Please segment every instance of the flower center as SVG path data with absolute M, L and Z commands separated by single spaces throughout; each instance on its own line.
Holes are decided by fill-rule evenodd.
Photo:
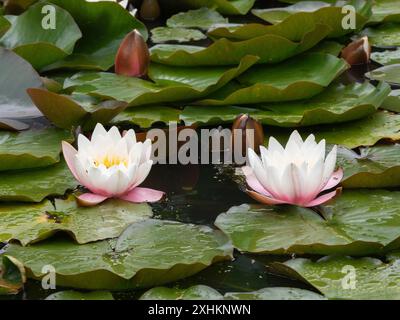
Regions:
M 112 156 L 108 155 L 103 158 L 94 160 L 94 165 L 97 167 L 101 165 L 104 165 L 107 169 L 112 167 L 114 166 L 118 166 L 121 164 L 122 164 L 126 167 L 128 167 L 128 160 L 125 158 L 124 158 L 117 156 Z

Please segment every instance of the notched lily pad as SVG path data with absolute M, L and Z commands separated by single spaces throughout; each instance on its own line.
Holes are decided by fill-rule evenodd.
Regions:
M 215 10 L 205 7 L 198 9 L 194 10 L 190 10 L 186 12 L 183 12 L 176 14 L 168 19 L 166 23 L 168 27 L 175 28 L 198 28 L 202 29 L 207 30 L 215 24 L 228 23 L 228 19 L 225 18 Z
M 44 300 L 75 300 L 73 301 L 80 300 L 114 300 L 114 299 L 111 293 L 106 291 L 100 291 L 90 292 L 84 293 L 76 291 L 61 291 L 50 295 Z
M 54 164 L 60 161 L 61 143 L 62 140 L 72 141 L 71 133 L 64 130 L 53 128 L 45 128 L 41 129 L 33 129 L 16 133 L 0 131 L 0 171 L 44 167 Z
M 390 23 L 386 23 L 375 27 L 370 27 L 363 30 L 360 34 L 362 36 L 368 36 L 369 41 L 371 45 L 379 47 L 389 47 L 400 46 L 400 24 Z
M 349 257 L 335 257 L 331 256 L 322 258 L 316 262 L 306 259 L 301 258 L 288 261 L 284 263 L 273 263 L 273 267 L 282 274 L 299 279 L 311 285 L 324 294 L 327 298 L 334 299 L 343 299 L 366 300 L 370 299 L 383 300 L 396 300 L 400 299 L 400 260 L 392 258 L 387 264 L 378 259 L 367 257 L 356 259 Z
M 340 148 L 338 150 L 338 158 L 337 162 L 340 167 L 344 169 L 344 179 L 342 183 L 345 188 L 383 188 L 400 186 L 400 147 L 399 143 L 394 145 L 382 145 L 366 148 L 361 148 L 359 154 L 351 150 Z
M 232 208 L 218 217 L 215 223 L 232 241 L 234 247 L 243 252 L 271 254 L 321 254 L 326 255 L 333 254 L 354 255 L 377 254 L 400 247 L 400 193 L 381 190 L 346 190 L 342 195 L 320 209 L 326 219 L 324 219 L 313 210 L 291 206 L 280 206 L 244 205 Z
M 77 245 L 70 241 L 61 239 L 43 242 L 27 247 L 11 244 L 8 248 L 6 254 L 17 259 L 23 263 L 29 277 L 39 279 L 44 276 L 41 269 L 45 265 L 53 265 L 56 271 L 57 284 L 61 286 L 98 290 L 118 290 L 138 288 L 145 288 L 160 285 L 190 276 L 200 271 L 215 262 L 232 258 L 232 246 L 228 240 L 223 234 L 208 227 L 168 221 L 152 220 L 147 220 L 130 226 L 117 240 L 103 241 L 81 245 Z
M 171 41 L 176 42 L 186 42 L 203 40 L 207 38 L 201 31 L 197 30 L 178 27 L 158 27 L 151 30 L 151 34 L 152 34 L 151 38 L 153 43 L 162 43 Z
M 152 210 L 148 204 L 136 204 L 130 203 L 120 200 L 110 200 L 96 207 L 81 207 L 77 205 L 75 198 L 72 196 L 66 200 L 55 199 L 55 208 L 50 201 L 45 201 L 39 204 L 32 205 L 24 204 L 8 204 L 0 205 L 0 241 L 6 241 L 15 240 L 25 245 L 40 241 L 48 238 L 55 233 L 60 232 L 65 232 L 69 234 L 80 244 L 117 237 L 130 225 L 148 219 L 152 214 Z

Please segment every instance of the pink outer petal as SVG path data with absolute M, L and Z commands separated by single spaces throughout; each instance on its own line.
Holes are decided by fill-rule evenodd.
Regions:
M 126 194 L 120 197 L 119 198 L 123 200 L 135 203 L 152 202 L 156 202 L 160 200 L 161 200 L 164 195 L 164 192 L 163 192 L 156 190 L 145 188 L 137 187 L 132 190 Z
M 272 197 L 267 196 L 260 193 L 254 192 L 256 191 L 247 190 L 247 194 L 255 200 L 263 204 L 270 205 L 284 204 L 288 204 L 288 202 L 272 198 Z
M 249 187 L 258 193 L 270 197 L 272 197 L 270 193 L 262 186 L 254 174 L 251 168 L 249 167 L 244 167 L 243 166 L 242 171 L 246 177 L 246 181 Z
M 316 198 L 310 202 L 304 205 L 304 207 L 312 207 L 320 205 L 324 203 L 325 203 L 341 193 L 342 188 L 341 188 L 336 189 L 336 190 L 326 194 L 320 196 Z
M 90 193 L 87 193 L 83 194 L 78 197 L 78 201 L 81 206 L 85 206 L 87 207 L 94 206 L 108 199 L 108 197 L 96 194 Z
M 77 153 L 77 150 L 71 145 L 65 141 L 62 141 L 62 145 L 63 155 L 66 162 L 69 168 L 76 180 L 78 180 L 80 183 L 75 167 L 75 157 Z
M 344 173 L 342 168 L 341 170 L 341 168 L 334 172 L 325 186 L 321 191 L 323 191 L 328 190 L 333 188 L 339 184 L 343 178 Z

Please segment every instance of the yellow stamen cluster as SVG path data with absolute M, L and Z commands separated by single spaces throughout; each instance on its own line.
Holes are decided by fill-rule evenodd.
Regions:
M 108 155 L 101 159 L 99 159 L 94 161 L 95 166 L 97 167 L 101 165 L 101 164 L 105 166 L 107 169 L 112 167 L 114 166 L 118 166 L 121 164 L 122 164 L 126 167 L 128 167 L 128 161 L 126 158 L 122 158 L 117 156 L 110 156 Z

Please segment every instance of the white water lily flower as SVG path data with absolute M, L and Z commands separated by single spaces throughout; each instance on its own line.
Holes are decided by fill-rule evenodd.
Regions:
M 304 142 L 298 132 L 294 131 L 291 135 L 285 149 L 274 137 L 270 137 L 268 149 L 260 146 L 261 158 L 251 149 L 248 150 L 249 163 L 250 167 L 244 167 L 243 171 L 246 177 L 247 184 L 252 190 L 247 191 L 250 196 L 259 202 L 270 205 L 283 204 L 291 204 L 306 207 L 311 207 L 319 205 L 326 202 L 335 196 L 340 190 L 340 188 L 325 194 L 321 195 L 323 191 L 329 190 L 337 186 L 343 178 L 343 170 L 340 169 L 335 172 L 337 153 L 337 148 L 335 145 L 325 159 L 326 151 L 326 144 L 324 139 L 317 144 L 314 135 L 310 135 Z
M 122 137 L 117 127 L 113 127 L 107 132 L 101 124 L 97 124 L 93 132 L 91 140 L 88 140 L 84 135 L 80 134 L 78 138 L 78 151 L 67 142 L 63 141 L 62 145 L 64 157 L 71 171 L 76 179 L 92 193 L 86 193 L 78 197 L 81 204 L 89 206 L 97 204 L 104 201 L 109 198 L 118 198 L 132 202 L 155 202 L 162 198 L 164 193 L 156 190 L 138 187 L 146 178 L 150 172 L 153 163 L 150 159 L 151 155 L 151 142 L 148 138 L 144 143 L 136 141 L 136 136 L 134 131 L 130 130 Z

